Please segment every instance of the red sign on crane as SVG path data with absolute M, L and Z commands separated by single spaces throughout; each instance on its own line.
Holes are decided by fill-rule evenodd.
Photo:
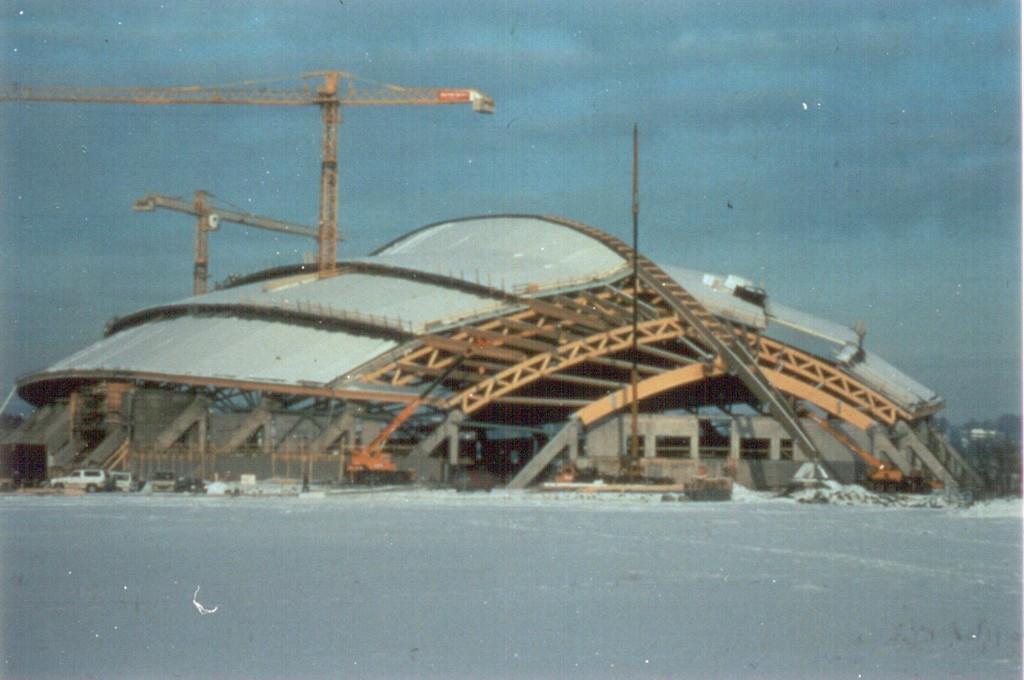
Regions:
M 461 89 L 456 90 L 448 89 L 442 89 L 437 92 L 438 101 L 447 103 L 456 102 L 468 102 L 471 98 L 471 93 L 469 90 Z

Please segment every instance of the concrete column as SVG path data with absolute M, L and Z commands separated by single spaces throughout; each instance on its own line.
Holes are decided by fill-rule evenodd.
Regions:
M 205 479 L 207 471 L 207 460 L 206 458 L 207 452 L 208 422 L 209 414 L 207 410 L 202 415 L 198 420 L 196 424 L 197 430 L 197 444 L 200 461 L 200 474 Z
M 644 445 L 643 456 L 646 458 L 654 458 L 656 454 L 656 438 L 657 424 L 654 419 L 649 418 L 643 423 L 643 427 L 639 428 L 644 437 Z
M 575 421 L 571 423 L 573 430 L 569 439 L 568 448 L 568 457 L 571 462 L 575 462 L 579 456 L 579 449 L 580 427 L 578 422 Z
M 266 410 L 266 415 L 263 427 L 263 444 L 262 448 L 263 452 L 268 454 L 276 448 L 277 429 L 273 409 L 279 406 L 275 399 L 264 397 L 261 401 L 260 408 Z
M 740 442 L 739 421 L 735 418 L 730 420 L 729 452 L 728 457 L 734 460 L 738 460 L 740 456 Z
M 69 397 L 68 408 L 69 412 L 68 427 L 68 438 L 69 444 L 74 452 L 80 451 L 76 435 L 75 425 L 79 407 L 79 395 L 78 391 L 73 391 Z
M 458 425 L 454 423 L 449 423 L 448 442 L 448 461 L 450 466 L 455 467 L 459 465 L 459 430 Z
M 781 442 L 779 436 L 772 436 L 770 440 L 769 459 L 773 461 L 777 461 L 781 459 Z
M 690 433 L 690 444 L 689 457 L 693 460 L 698 460 L 699 458 L 700 430 L 698 425 L 697 431 Z

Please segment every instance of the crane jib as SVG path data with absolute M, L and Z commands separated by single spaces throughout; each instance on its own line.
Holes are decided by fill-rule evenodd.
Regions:
M 494 100 L 473 88 L 412 88 L 379 83 L 366 87 L 357 86 L 353 75 L 342 71 L 323 71 L 302 76 L 322 78 L 322 83 L 316 87 L 289 88 L 267 87 L 266 83 L 276 83 L 282 80 L 250 81 L 246 84 L 218 87 L 152 87 L 132 88 L 108 87 L 0 85 L 0 102 L 6 101 L 168 105 L 182 104 L 207 105 L 319 106 L 322 110 L 323 132 L 317 263 L 321 275 L 330 276 L 336 270 L 338 232 L 337 217 L 338 213 L 337 138 L 341 106 L 380 106 L 470 104 L 475 113 L 492 114 L 495 109 Z

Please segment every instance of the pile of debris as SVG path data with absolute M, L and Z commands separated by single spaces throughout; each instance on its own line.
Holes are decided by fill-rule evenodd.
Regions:
M 811 463 L 805 463 L 797 472 L 782 495 L 807 504 L 858 505 L 869 505 L 903 507 L 926 507 L 933 508 L 956 507 L 965 507 L 971 505 L 971 499 L 960 494 L 942 491 L 936 491 L 929 494 L 909 493 L 882 493 L 873 491 L 858 485 L 845 485 L 831 479 L 821 466 Z
M 903 507 L 941 508 L 950 507 L 966 507 L 970 505 L 970 500 L 958 494 L 942 492 L 936 492 L 927 495 L 903 493 L 884 494 L 870 491 L 858 485 L 843 485 L 831 480 L 824 480 L 819 487 L 803 489 L 787 494 L 799 503 L 816 504 L 849 505 L 869 505 Z

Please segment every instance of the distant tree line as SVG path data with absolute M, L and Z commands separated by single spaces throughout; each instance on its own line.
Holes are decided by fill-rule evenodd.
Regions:
M 941 418 L 938 426 L 945 431 L 949 440 L 964 456 L 967 461 L 984 479 L 987 492 L 993 495 L 1022 495 L 1021 460 L 1022 420 L 1020 415 L 1004 414 L 995 419 L 985 420 L 972 419 L 958 426 L 952 426 Z

